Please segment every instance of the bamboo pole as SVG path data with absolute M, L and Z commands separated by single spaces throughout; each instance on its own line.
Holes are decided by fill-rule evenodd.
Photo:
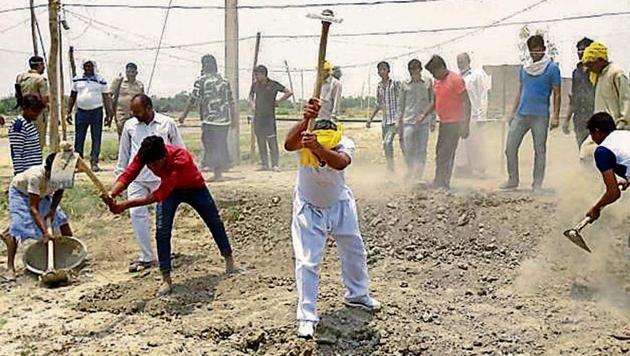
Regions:
M 51 41 L 50 46 L 48 66 L 48 77 L 50 85 L 50 109 L 49 132 L 49 143 L 52 152 L 57 152 L 59 147 L 59 134 L 58 130 L 60 114 L 59 110 L 60 104 L 58 81 L 59 35 L 59 20 L 58 16 L 60 7 L 59 0 L 49 0 L 49 25 Z

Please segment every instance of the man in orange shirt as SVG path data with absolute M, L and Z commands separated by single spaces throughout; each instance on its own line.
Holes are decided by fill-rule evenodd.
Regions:
M 425 110 L 420 121 L 434 111 L 439 115 L 440 124 L 436 152 L 436 170 L 434 184 L 435 188 L 449 188 L 453 169 L 456 150 L 460 137 L 466 139 L 469 134 L 469 125 L 471 110 L 470 100 L 462 77 L 458 74 L 448 70 L 445 62 L 439 55 L 434 55 L 425 67 L 434 77 L 434 88 L 435 100 L 433 104 Z

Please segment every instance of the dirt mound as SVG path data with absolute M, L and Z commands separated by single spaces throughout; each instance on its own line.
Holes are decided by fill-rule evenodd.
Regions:
M 557 223 L 558 211 L 552 199 L 519 193 L 450 193 L 419 188 L 409 191 L 388 193 L 385 188 L 378 197 L 358 191 L 359 218 L 368 254 L 372 294 L 383 303 L 383 310 L 375 315 L 342 306 L 344 290 L 333 239 L 322 262 L 318 307 L 321 318 L 316 341 L 302 341 L 295 336 L 295 310 L 296 296 L 290 231 L 291 199 L 290 192 L 227 189 L 214 191 L 239 263 L 245 266 L 248 272 L 230 278 L 223 274 L 223 262 L 202 221 L 187 207 L 178 212 L 172 246 L 182 255 L 174 259 L 174 293 L 166 298 L 154 297 L 160 278 L 157 269 L 134 278 L 123 272 L 125 262 L 94 258 L 91 269 L 120 275 L 115 281 L 98 277 L 85 289 L 76 288 L 63 309 L 70 320 L 64 328 L 63 351 L 118 354 L 122 343 L 131 353 L 180 354 L 358 355 L 477 354 L 615 354 L 629 351 L 628 346 L 607 336 L 627 318 L 627 303 L 619 303 L 612 309 L 601 304 L 601 296 L 612 296 L 618 300 L 628 299 L 621 280 L 576 279 L 572 266 L 589 266 L 591 257 L 566 242 Z M 628 266 L 618 263 L 616 254 L 590 277 L 624 276 Z M 126 250 L 135 251 L 130 229 L 116 241 Z M 97 234 L 88 241 L 101 256 L 111 243 L 99 247 Z M 43 338 L 39 352 L 53 352 L 55 347 Z M 37 338 L 52 337 L 60 332 L 38 330 Z M 16 327 L 14 332 L 29 338 L 28 328 Z M 620 231 L 620 225 L 608 224 L 607 234 Z M 613 295 L 607 283 L 621 283 Z M 129 222 L 116 220 L 116 226 L 127 226 Z

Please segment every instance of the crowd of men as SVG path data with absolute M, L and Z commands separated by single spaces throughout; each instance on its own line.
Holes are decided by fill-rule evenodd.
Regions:
M 115 122 L 119 140 L 116 180 L 109 193 L 101 197 L 112 213 L 119 214 L 128 210 L 140 254 L 128 266 L 132 274 L 159 265 L 163 280 L 157 295 L 164 295 L 172 291 L 171 266 L 171 233 L 176 210 L 183 203 L 190 204 L 203 220 L 225 260 L 227 273 L 239 272 L 221 217 L 201 173 L 210 171 L 218 181 L 231 166 L 228 150 L 229 129 L 238 124 L 238 114 L 230 83 L 219 74 L 216 59 L 208 54 L 201 58 L 201 71 L 179 123 L 183 123 L 194 106 L 199 109 L 203 155 L 197 165 L 185 146 L 175 120 L 154 110 L 151 98 L 144 93 L 144 84 L 137 79 L 138 68 L 133 62 L 126 65 L 125 77 L 116 78 L 111 85 L 99 74 L 95 60 L 84 60 L 81 74 L 73 78 L 66 120 L 75 126 L 74 149 L 82 157 L 88 128 L 92 142 L 90 155 L 91 169 L 98 172 L 103 128 Z M 329 234 L 336 238 L 347 292 L 343 301 L 345 305 L 375 311 L 381 304 L 369 296 L 366 257 L 353 195 L 345 182 L 345 170 L 354 159 L 355 143 L 343 133 L 341 101 L 341 69 L 325 62 L 321 97 L 308 100 L 303 118 L 291 128 L 284 142 L 285 151 L 296 151 L 299 164 L 291 229 L 296 267 L 298 336 L 312 337 L 318 322 L 316 307 L 320 263 Z M 480 178 L 487 176 L 483 147 L 483 125 L 487 121 L 488 77 L 481 69 L 473 69 L 468 53 L 456 56 L 458 72 L 449 70 L 444 59 L 434 54 L 424 66 L 432 78 L 424 77 L 422 61 L 414 58 L 408 62 L 409 79 L 402 82 L 392 79 L 390 63 L 378 62 L 377 105 L 365 124 L 369 128 L 377 114 L 381 112 L 382 145 L 387 169 L 394 171 L 394 148 L 396 135 L 407 166 L 407 178 L 414 181 L 424 179 L 430 133 L 438 129 L 433 187 L 449 189 L 453 173 Z M 54 152 L 44 160 L 41 152 L 46 136 L 48 93 L 43 58 L 35 56 L 29 60 L 30 70 L 16 77 L 16 95 L 21 112 L 10 124 L 8 132 L 14 175 L 9 191 L 10 227 L 1 235 L 8 248 L 8 281 L 16 279 L 14 259 L 18 245 L 28 238 L 52 240 L 47 224 L 60 229 L 64 235 L 72 235 L 68 217 L 59 206 L 64 193 L 49 184 Z M 607 187 L 606 193 L 586 214 L 596 220 L 602 208 L 618 199 L 630 176 L 630 137 L 619 129 L 630 128 L 630 89 L 625 71 L 610 61 L 605 45 L 585 38 L 577 42 L 578 63 L 573 75 L 569 110 L 562 127 L 567 134 L 571 120 L 582 157 L 593 156 Z M 531 131 L 534 145 L 533 190 L 540 191 L 545 176 L 547 132 L 560 126 L 561 82 L 559 66 L 547 53 L 544 37 L 535 34 L 526 41 L 531 60 L 520 68 L 517 94 L 509 121 L 506 151 L 508 179 L 500 188 L 513 190 L 519 186 L 518 153 L 524 136 Z M 254 132 L 260 154 L 260 170 L 279 171 L 279 149 L 275 111 L 276 105 L 294 94 L 282 84 L 268 77 L 268 68 L 257 65 L 249 96 Z M 156 204 L 156 249 L 152 248 L 148 206 Z M 119 200 L 126 189 L 126 199 Z

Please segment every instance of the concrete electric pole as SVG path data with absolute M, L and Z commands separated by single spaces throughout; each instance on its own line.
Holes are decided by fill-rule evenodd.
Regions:
M 232 114 L 232 119 L 238 123 L 234 128 L 230 130 L 229 141 L 229 149 L 233 162 L 236 164 L 240 163 L 240 123 L 239 100 L 239 81 L 238 32 L 238 0 L 225 0 L 225 75 L 232 89 L 236 110 Z

